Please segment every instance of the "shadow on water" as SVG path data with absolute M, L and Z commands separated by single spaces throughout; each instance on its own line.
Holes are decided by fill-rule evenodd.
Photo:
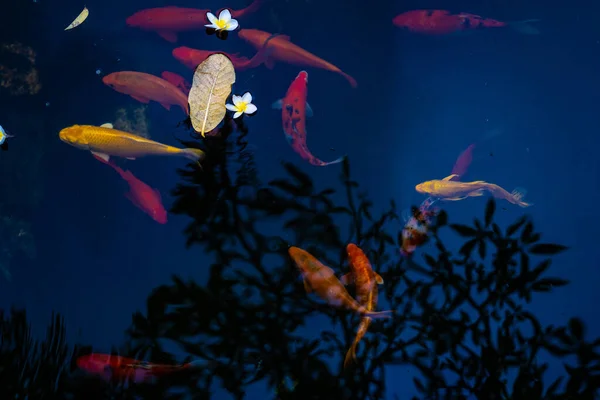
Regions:
M 384 369 L 399 365 L 411 366 L 413 399 L 594 399 L 600 385 L 599 339 L 586 337 L 583 321 L 572 317 L 566 326 L 543 326 L 527 307 L 535 295 L 566 285 L 568 281 L 546 275 L 553 256 L 567 249 L 560 245 L 543 243 L 532 222 L 525 216 L 503 231 L 494 221 L 495 201 L 489 200 L 483 220 L 477 219 L 472 226 L 451 223 L 442 210 L 429 236 L 433 254 L 423 254 L 423 263 L 400 258 L 394 225 L 398 218 L 393 201 L 382 215 L 372 215 L 373 203 L 352 178 L 348 159 L 342 164 L 339 183 L 329 188 L 316 188 L 311 178 L 291 163 L 283 163 L 281 178 L 262 184 L 245 139 L 247 131 L 240 125 L 204 140 L 208 155 L 202 167 L 178 171 L 183 179 L 172 192 L 176 198 L 172 212 L 189 216 L 191 221 L 185 230 L 188 246 L 200 246 L 211 259 L 209 280 L 204 285 L 173 276 L 171 282 L 157 287 L 149 294 L 145 311 L 133 314 L 126 341 L 113 349 L 112 353 L 164 364 L 201 360 L 197 367 L 139 382 L 109 370 L 109 380 L 91 376 L 77 369 L 76 358 L 93 352 L 91 346 L 68 347 L 62 316 L 54 315 L 44 340 L 33 340 L 24 309 L 1 314 L 0 378 L 1 398 L 42 399 L 208 399 L 221 386 L 237 399 L 245 399 L 248 388 L 256 382 L 268 385 L 278 399 L 380 399 L 401 397 L 387 391 Z M 360 245 L 385 281 L 379 292 L 386 307 L 397 311 L 392 319 L 375 323 L 358 347 L 358 362 L 344 370 L 342 361 L 355 333 L 358 317 L 313 301 L 305 292 L 286 250 L 291 245 L 307 250 L 339 273 L 345 272 L 345 246 L 349 241 Z M 298 333 L 315 316 L 329 319 L 331 324 L 312 337 Z M 465 239 L 457 253 L 446 247 L 438 234 L 451 230 Z M 542 357 L 563 365 L 562 376 L 550 379 Z M 177 347 L 187 355 L 186 360 L 178 359 L 166 349 Z M 333 222 L 345 219 L 351 232 L 341 232 Z M 282 236 L 273 235 L 273 223 L 282 229 Z M 344 204 L 333 201 L 343 194 Z

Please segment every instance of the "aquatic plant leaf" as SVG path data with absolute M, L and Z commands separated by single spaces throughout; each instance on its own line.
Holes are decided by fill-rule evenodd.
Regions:
M 194 74 L 193 81 L 188 97 L 188 101 L 190 108 L 190 117 L 194 130 L 198 132 L 204 137 L 206 132 L 213 130 L 224 119 L 226 112 L 225 104 L 227 99 L 231 92 L 231 85 L 235 83 L 236 77 L 234 67 L 229 58 L 223 54 L 217 53 L 210 56 L 197 67 Z
M 459 253 L 465 256 L 466 257 L 470 257 L 478 241 L 475 238 L 464 243 L 462 247 L 460 248 Z
M 526 223 L 527 217 L 523 216 L 516 222 L 508 226 L 507 230 L 506 231 L 506 236 L 509 237 L 516 233 L 521 226 Z
M 493 217 L 496 207 L 495 201 L 491 198 L 490 198 L 487 203 L 485 211 L 485 227 L 489 226 L 492 221 Z
M 441 210 L 438 214 L 436 218 L 436 223 L 438 227 L 440 227 L 445 226 L 448 222 L 448 216 L 446 212 L 447 211 Z
M 468 226 L 459 224 L 450 224 L 450 227 L 455 231 L 461 236 L 466 237 L 474 237 L 477 235 L 477 231 L 474 229 Z
M 537 244 L 530 247 L 529 250 L 530 253 L 540 255 L 552 255 L 557 254 L 568 249 L 568 247 L 562 245 L 546 243 L 540 243 L 542 244 Z
M 583 340 L 585 329 L 584 323 L 578 318 L 571 318 L 568 322 L 568 326 L 571 333 L 573 337 L 580 341 Z
M 542 278 L 532 284 L 532 290 L 540 292 L 547 292 L 551 291 L 555 287 L 567 285 L 569 281 L 558 278 Z

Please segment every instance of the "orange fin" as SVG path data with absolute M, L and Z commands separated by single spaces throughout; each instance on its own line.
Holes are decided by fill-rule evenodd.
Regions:
M 171 106 L 170 104 L 160 103 L 164 108 L 170 111 Z

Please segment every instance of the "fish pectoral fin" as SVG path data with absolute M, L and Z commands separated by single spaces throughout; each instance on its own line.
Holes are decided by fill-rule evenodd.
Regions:
M 478 189 L 474 191 L 469 193 L 469 196 L 472 197 L 476 197 L 483 196 L 485 191 L 484 189 Z
M 313 111 L 311 107 L 307 101 L 306 104 L 305 113 L 306 117 L 312 117 L 313 115 Z
M 303 281 L 304 285 L 304 286 L 306 293 L 311 293 L 313 291 L 312 288 L 306 279 Z
M 282 109 L 283 104 L 283 100 L 281 99 L 279 99 L 272 104 L 272 108 L 275 109 Z
M 344 275 L 340 278 L 340 282 L 344 285 L 349 285 L 349 284 L 354 282 L 354 276 L 351 272 Z
M 175 32 L 167 31 L 158 31 L 157 34 L 164 39 L 172 43 L 178 42 L 177 41 L 178 38 L 176 33 Z
M 467 196 L 462 196 L 464 197 L 453 197 L 443 198 L 444 201 L 456 201 L 463 200 L 467 198 Z
M 164 103 L 160 103 L 163 107 L 169 111 L 170 111 L 171 105 L 169 104 Z
M 109 155 L 102 153 L 91 151 L 92 154 L 98 158 L 102 159 L 103 160 L 107 163 L 108 163 L 110 159 Z
M 105 123 L 99 126 L 105 128 L 114 129 L 114 127 L 112 123 L 106 122 L 108 123 Z
M 125 157 L 126 159 L 131 160 L 136 160 L 136 158 L 134 157 Z
M 132 98 L 138 101 L 146 104 L 149 103 L 150 100 L 141 96 L 131 95 L 130 95 Z
M 459 177 L 459 175 L 457 174 L 452 174 L 442 179 L 444 181 L 449 181 L 455 177 Z
M 383 279 L 379 274 L 375 273 L 374 272 L 376 283 L 380 285 L 384 283 L 384 280 Z

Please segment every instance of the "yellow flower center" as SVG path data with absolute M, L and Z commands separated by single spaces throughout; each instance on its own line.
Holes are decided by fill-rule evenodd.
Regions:
M 241 103 L 238 103 L 237 108 L 239 112 L 245 112 L 247 108 L 247 103 L 243 102 L 239 102 Z
M 229 23 L 220 19 L 216 21 L 216 24 L 219 29 L 225 29 L 229 27 Z

